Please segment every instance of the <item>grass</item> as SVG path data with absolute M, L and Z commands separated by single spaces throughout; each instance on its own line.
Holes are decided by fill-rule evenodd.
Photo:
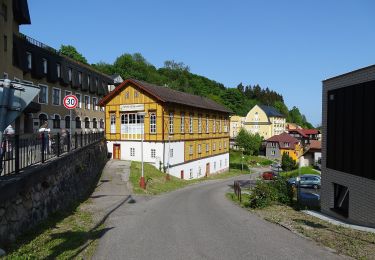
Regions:
M 144 163 L 144 169 L 146 184 L 146 190 L 142 189 L 139 185 L 139 181 L 141 176 L 141 163 L 132 161 L 131 166 L 131 171 L 129 179 L 133 186 L 133 192 L 137 194 L 148 194 L 155 195 L 179 189 L 191 184 L 201 182 L 206 180 L 223 179 L 232 177 L 237 176 L 242 174 L 240 170 L 232 170 L 218 174 L 213 174 L 206 178 L 202 176 L 200 179 L 184 180 L 171 176 L 170 175 L 170 180 L 166 180 L 166 174 L 160 171 L 150 164 Z M 248 174 L 248 172 L 244 171 L 243 174 Z
M 272 164 L 274 162 L 263 157 L 258 156 L 244 155 L 244 163 L 246 163 L 250 165 L 255 166 L 257 163 L 263 166 L 267 166 Z M 230 150 L 230 163 L 241 163 L 241 157 L 242 153 L 239 151 Z
M 35 228 L 29 231 L 9 247 L 5 249 L 8 254 L 3 259 L 69 259 L 73 258 L 82 259 L 90 259 L 94 252 L 98 239 L 108 230 L 102 226 L 93 229 L 94 224 L 91 212 L 85 210 L 83 204 L 66 211 L 53 214 L 47 220 L 43 222 Z
M 306 174 L 312 174 L 319 175 L 319 172 L 313 169 L 313 167 L 309 166 L 305 167 L 301 167 L 300 169 L 300 173 L 301 175 Z M 281 173 L 281 175 L 282 175 L 289 178 L 296 177 L 299 175 L 299 169 L 297 169 L 295 170 Z
M 227 198 L 233 201 L 242 207 L 248 208 L 249 211 L 257 215 L 270 222 L 280 225 L 292 231 L 300 234 L 311 239 L 320 245 L 335 250 L 338 254 L 345 255 L 358 259 L 375 259 L 375 234 L 351 229 L 334 225 L 327 222 L 306 214 L 289 206 L 276 204 L 262 209 L 249 209 L 247 203 L 248 199 L 249 198 L 243 195 L 241 204 L 233 193 L 226 194 Z

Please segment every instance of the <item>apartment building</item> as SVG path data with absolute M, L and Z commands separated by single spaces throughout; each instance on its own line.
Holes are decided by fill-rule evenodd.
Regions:
M 217 173 L 229 169 L 229 115 L 231 111 L 219 104 L 206 98 L 173 90 L 167 87 L 157 86 L 144 82 L 128 78 L 100 101 L 100 106 L 105 106 L 105 116 L 106 124 L 105 133 L 108 143 L 108 150 L 113 152 L 113 159 L 141 161 L 142 155 L 145 162 L 150 163 L 174 176 L 184 179 L 200 178 L 206 175 Z M 143 154 L 140 148 L 143 139 Z
M 114 79 L 94 69 L 90 66 L 76 61 L 62 55 L 56 50 L 19 32 L 20 25 L 31 24 L 27 0 L 0 0 L 1 5 L 0 24 L 1 39 L 0 44 L 0 77 L 40 86 L 40 93 L 26 109 L 16 123 L 14 127 L 21 133 L 34 133 L 47 120 L 52 132 L 59 132 L 63 128 L 71 128 L 77 132 L 92 132 L 104 130 L 104 109 L 98 107 L 99 99 L 108 93 L 110 86 L 114 84 Z M 71 120 L 69 111 L 62 104 L 63 98 L 71 93 L 79 98 L 79 105 L 72 113 Z

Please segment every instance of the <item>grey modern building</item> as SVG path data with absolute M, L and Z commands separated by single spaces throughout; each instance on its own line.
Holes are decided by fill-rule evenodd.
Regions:
M 351 223 L 368 226 L 375 227 L 375 130 L 375 65 L 364 68 L 328 79 L 323 81 L 323 115 L 322 162 L 322 173 L 321 206 L 322 212 Z

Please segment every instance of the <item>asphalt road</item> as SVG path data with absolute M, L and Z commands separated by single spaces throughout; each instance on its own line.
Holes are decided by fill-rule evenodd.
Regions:
M 279 226 L 265 221 L 234 204 L 224 197 L 234 180 L 216 180 L 195 185 L 170 193 L 153 197 L 135 197 L 136 203 L 132 204 L 125 204 L 112 213 L 105 225 L 110 229 L 100 240 L 94 259 L 231 259 L 341 259 L 343 258 L 317 245 L 313 242 L 300 237 Z

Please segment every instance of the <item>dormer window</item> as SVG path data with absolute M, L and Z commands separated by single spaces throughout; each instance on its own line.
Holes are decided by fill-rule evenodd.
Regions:
M 68 78 L 71 83 L 72 81 L 72 70 L 70 67 L 68 70 Z
M 57 76 L 59 78 L 61 78 L 61 64 L 59 63 L 56 64 Z
M 286 147 L 290 147 L 290 143 L 288 142 L 284 142 L 284 146 Z
M 43 69 L 43 73 L 46 74 L 47 74 L 47 59 L 43 58 L 42 61 Z
M 87 84 L 89 88 L 90 86 L 90 75 L 88 75 L 87 78 Z
M 32 54 L 30 52 L 26 52 L 27 62 L 27 67 L 28 69 L 32 69 Z
M 79 85 L 82 85 L 82 72 L 80 72 L 79 71 L 78 76 Z

